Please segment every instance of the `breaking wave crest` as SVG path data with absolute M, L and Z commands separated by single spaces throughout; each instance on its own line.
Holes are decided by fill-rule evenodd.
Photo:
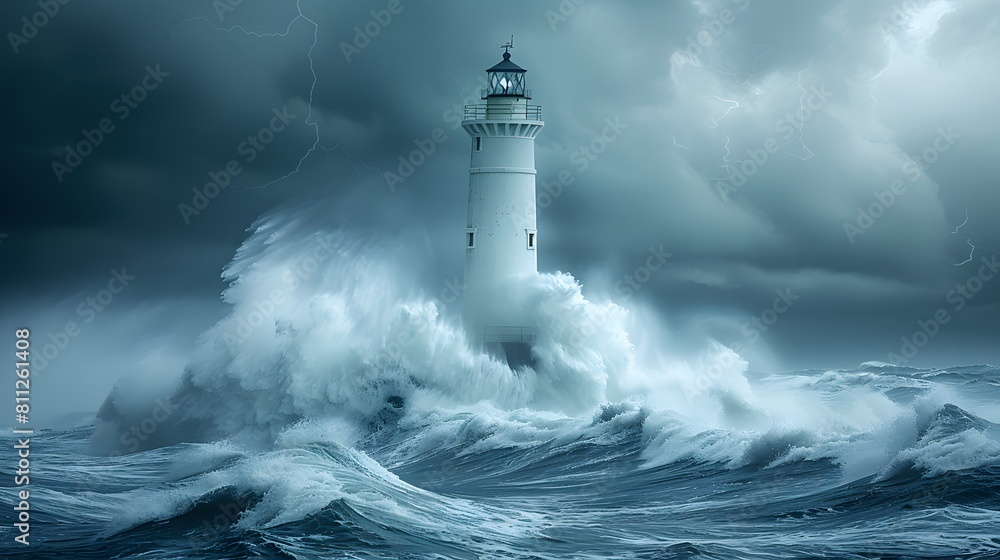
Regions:
M 614 410 L 642 410 L 647 461 L 659 465 L 686 458 L 737 465 L 834 458 L 853 476 L 872 474 L 903 458 L 894 457 L 931 432 L 936 442 L 946 437 L 924 427 L 956 393 L 926 380 L 927 374 L 870 362 L 857 371 L 809 374 L 749 375 L 744 361 L 731 350 L 710 340 L 697 350 L 672 347 L 661 320 L 641 308 L 629 310 L 609 301 L 593 302 L 584 297 L 581 286 L 569 273 L 538 274 L 511 285 L 497 297 L 530 312 L 539 326 L 534 368 L 511 369 L 505 362 L 471 348 L 457 320 L 461 287 L 453 286 L 449 297 L 429 297 L 412 282 L 424 274 L 418 252 L 398 238 L 367 242 L 345 232 L 323 229 L 316 209 L 280 212 L 260 219 L 222 276 L 229 286 L 222 295 L 231 312 L 201 336 L 195 357 L 167 392 L 123 381 L 112 391 L 101 410 L 93 440 L 104 452 L 121 453 L 179 443 L 227 439 L 259 444 L 273 441 L 287 428 L 305 419 L 335 419 L 362 437 L 399 406 L 412 418 L 456 410 L 493 417 L 542 413 L 581 423 Z M 996 440 L 984 435 L 971 454 L 988 464 L 994 457 Z M 166 428 L 135 432 L 151 411 L 158 411 Z M 661 342 L 657 348 L 636 348 L 633 333 Z M 941 453 L 961 467 L 960 455 L 941 448 Z M 977 424 L 980 435 L 993 432 Z M 962 410 L 950 403 L 944 411 Z

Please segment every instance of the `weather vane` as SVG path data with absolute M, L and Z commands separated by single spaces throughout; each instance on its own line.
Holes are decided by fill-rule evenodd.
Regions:
M 511 37 L 510 41 L 500 46 L 505 49 L 505 53 L 509 53 L 509 49 L 514 47 L 513 46 L 513 35 L 511 35 Z

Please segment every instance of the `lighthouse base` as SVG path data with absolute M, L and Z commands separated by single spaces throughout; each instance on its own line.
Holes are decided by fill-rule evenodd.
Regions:
M 535 360 L 531 352 L 531 344 L 524 342 L 484 342 L 483 347 L 486 352 L 493 356 L 506 361 L 507 365 L 513 370 L 518 370 L 526 367 L 535 368 Z
M 536 338 L 535 329 L 530 327 L 480 327 L 470 330 L 470 342 L 476 347 L 496 358 L 504 360 L 512 370 L 517 370 L 527 367 L 534 368 L 536 362 L 530 350 Z

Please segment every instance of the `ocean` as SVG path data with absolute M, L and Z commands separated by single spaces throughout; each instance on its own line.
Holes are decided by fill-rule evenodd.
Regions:
M 868 361 L 855 369 L 757 373 L 732 351 L 713 342 L 683 357 L 668 343 L 669 333 L 637 308 L 587 301 L 578 282 L 563 272 L 526 279 L 509 301 L 535 311 L 540 329 L 536 369 L 517 371 L 467 346 L 441 289 L 413 290 L 405 246 L 353 241 L 335 232 L 315 233 L 310 221 L 285 216 L 262 220 L 224 273 L 231 313 L 202 335 L 191 363 L 177 378 L 156 383 L 124 377 L 94 416 L 66 428 L 37 430 L 31 435 L 30 546 L 14 542 L 15 477 L 0 477 L 6 521 L 0 527 L 0 553 L 5 558 L 60 559 L 551 559 L 1000 558 L 1000 368 L 986 364 L 928 370 Z M 4 429 L 3 444 L 9 451 L 18 441 Z

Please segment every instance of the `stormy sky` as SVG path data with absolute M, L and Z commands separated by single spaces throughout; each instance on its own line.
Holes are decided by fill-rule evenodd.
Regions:
M 516 0 L 501 2 L 211 0 L 17 0 L 0 6 L 5 105 L 0 214 L 3 330 L 30 326 L 37 345 L 59 340 L 71 320 L 81 327 L 36 378 L 46 415 L 96 409 L 112 384 L 124 375 L 176 376 L 197 336 L 225 313 L 220 275 L 257 217 L 283 205 L 308 203 L 329 209 L 329 223 L 366 237 L 421 237 L 430 272 L 411 280 L 429 292 L 462 274 L 470 141 L 458 124 L 462 105 L 477 102 L 484 69 L 500 61 L 500 45 L 514 35 L 513 61 L 522 66 L 546 125 L 537 140 L 539 269 L 574 273 L 588 296 L 655 310 L 674 335 L 740 345 L 752 369 L 852 368 L 867 360 L 890 361 L 892 353 L 919 367 L 1000 362 L 1000 293 L 998 208 L 1000 4 L 992 0 L 680 0 L 676 1 Z M 99 312 L 86 301 L 108 287 L 119 291 Z M 385 174 L 404 171 L 403 181 L 387 181 Z M 419 161 L 410 174 L 399 158 Z

